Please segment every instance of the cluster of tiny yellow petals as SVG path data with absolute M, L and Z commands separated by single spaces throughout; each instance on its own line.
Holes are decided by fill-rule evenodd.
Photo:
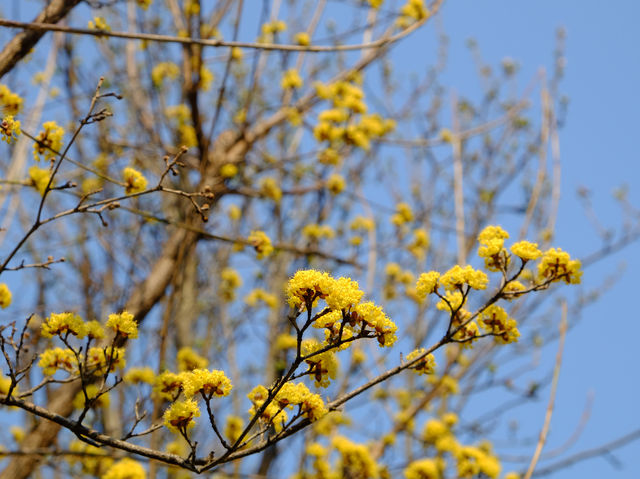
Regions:
M 274 249 L 270 239 L 264 231 L 256 230 L 252 231 L 248 237 L 248 242 L 253 246 L 257 253 L 257 258 L 260 259 L 265 258 L 272 254 Z
M 127 338 L 133 339 L 138 337 L 138 327 L 133 315 L 126 311 L 121 312 L 123 313 L 115 314 L 110 314 L 107 321 L 106 326 L 112 329 L 115 333 Z
M 275 349 L 280 350 L 295 349 L 297 346 L 297 338 L 290 334 L 284 333 L 279 335 L 276 339 L 275 344 Z
M 263 289 L 259 288 L 255 288 L 246 296 L 244 300 L 246 304 L 252 307 L 256 307 L 260 301 L 266 304 L 269 308 L 274 309 L 278 307 L 279 302 L 277 296 L 268 292 Z
M 404 471 L 404 475 L 406 479 L 441 479 L 441 472 L 437 462 L 435 460 L 426 458 L 427 459 L 422 459 L 411 462 Z
M 87 398 L 86 399 L 83 391 L 78 392 L 71 403 L 75 409 L 83 409 L 90 403 L 92 408 L 97 408 L 108 407 L 110 404 L 110 398 L 108 393 L 104 393 L 100 394 L 100 390 L 98 386 L 94 384 L 90 384 L 85 387 Z
M 192 399 L 186 399 L 188 400 L 174 402 L 163 414 L 164 425 L 170 430 L 177 433 L 186 431 L 195 425 L 194 418 L 200 416 L 200 411 L 197 402 Z
M 486 289 L 488 282 L 488 276 L 482 271 L 473 269 L 470 265 L 463 267 L 456 265 L 440 277 L 439 281 L 446 289 L 451 290 L 457 289 L 467 283 L 471 288 L 479 290 Z
M 85 323 L 85 328 L 86 336 L 92 339 L 100 339 L 104 338 L 104 333 L 105 335 L 104 329 L 100 323 L 96 320 L 92 320 Z
M 56 336 L 65 337 L 69 334 L 73 335 L 79 338 L 83 338 L 87 333 L 85 324 L 82 318 L 77 314 L 69 312 L 65 312 L 63 313 L 52 313 L 45 321 L 42 326 L 42 336 L 49 338 Z
M 87 364 L 90 369 L 93 369 L 96 374 L 103 374 L 107 368 L 111 371 L 118 369 L 122 369 L 126 366 L 125 353 L 125 349 L 109 347 L 105 348 L 97 347 L 91 347 L 87 355 Z
M 100 479 L 146 479 L 147 476 L 144 467 L 138 462 L 129 458 L 125 458 L 112 465 Z
M 31 183 L 41 195 L 44 194 L 51 177 L 51 171 L 47 168 L 41 168 L 34 165 L 29 168 L 28 172 Z
M 311 41 L 309 34 L 305 32 L 299 32 L 294 35 L 293 39 L 295 43 L 301 46 L 306 46 L 310 45 Z
M 494 304 L 487 307 L 481 314 L 478 320 L 481 327 L 488 332 L 494 335 L 497 341 L 504 344 L 518 341 L 520 334 L 517 328 L 517 322 L 508 316 L 507 312 L 501 307 Z
M 340 458 L 337 470 L 343 471 L 343 477 L 356 477 L 366 479 L 377 479 L 379 476 L 378 466 L 373 457 L 369 448 L 364 444 L 357 444 L 342 436 L 335 436 L 332 440 L 332 445 L 340 454 Z
M 366 302 L 357 305 L 352 312 L 352 316 L 363 323 L 362 327 L 363 331 L 367 325 L 374 330 L 374 334 L 378 342 L 381 347 L 388 347 L 394 344 L 397 339 L 396 335 L 397 325 L 387 317 L 380 307 L 371 302 Z
M 311 302 L 318 298 L 324 299 L 331 293 L 334 281 L 328 273 L 314 270 L 300 270 L 289 280 L 286 288 L 287 300 L 291 307 L 300 308 L 304 309 L 306 305 L 307 301 Z
M 302 354 L 306 357 L 305 361 L 309 366 L 309 372 L 314 377 L 316 387 L 329 387 L 330 379 L 336 379 L 338 368 L 338 362 L 335 353 L 330 350 L 315 354 L 318 351 L 324 348 L 324 344 L 314 339 L 307 339 L 302 342 Z
M 282 191 L 278 185 L 277 181 L 271 177 L 265 177 L 260 180 L 260 190 L 263 195 L 268 198 L 272 200 L 276 203 L 279 203 L 282 197 Z
M 172 401 L 179 395 L 183 388 L 183 382 L 184 376 L 181 374 L 176 374 L 169 371 L 165 371 L 157 376 L 156 376 L 153 387 L 154 395 L 159 398 Z
M 338 174 L 332 174 L 327 180 L 326 185 L 328 190 L 334 195 L 341 193 L 346 187 L 346 183 L 345 178 Z
M 478 447 L 468 446 L 462 446 L 456 453 L 458 478 L 472 478 L 482 474 L 492 479 L 496 479 L 500 475 L 501 466 L 498 459 Z
M 125 167 L 122 172 L 125 185 L 125 194 L 132 194 L 139 193 L 143 191 L 147 188 L 147 181 L 145 177 L 137 170 L 131 167 Z
M 223 371 L 217 370 L 195 369 L 191 371 L 183 374 L 183 390 L 186 397 L 190 398 L 199 393 L 203 394 L 207 399 L 215 396 L 220 397 L 227 396 L 230 392 L 232 388 L 231 382 L 226 376 Z
M 0 283 L 0 307 L 3 309 L 7 308 L 11 303 L 12 301 L 12 296 L 11 292 L 8 287 L 5 283 Z
M 560 249 L 551 248 L 544 253 L 538 265 L 538 279 L 541 281 L 549 281 L 554 282 L 563 280 L 566 284 L 579 284 L 582 276 L 581 263 L 579 260 L 571 260 L 570 255 Z
M 161 62 L 154 66 L 152 70 L 151 75 L 152 81 L 154 86 L 158 87 L 162 86 L 165 79 L 175 80 L 179 77 L 180 73 L 180 69 L 175 63 L 171 62 Z
M 332 310 L 337 311 L 349 309 L 359 303 L 365 293 L 359 289 L 358 283 L 350 278 L 341 277 L 336 280 L 332 281 L 331 288 L 326 297 L 325 300 L 327 304 Z
M 51 121 L 43 123 L 43 130 L 36 136 L 36 140 L 34 143 L 34 157 L 38 162 L 42 157 L 46 160 L 53 159 L 61 149 L 63 142 L 64 129 L 58 125 L 55 121 Z
M 288 414 L 274 402 L 270 402 L 261 413 L 260 420 L 268 424 L 272 424 L 277 432 L 281 431 L 288 418 Z M 258 384 L 247 396 L 253 404 L 249 411 L 251 417 L 255 416 L 262 407 L 268 396 L 268 390 L 263 386 Z
M 478 242 L 482 245 L 478 251 L 479 256 L 485 258 L 493 256 L 499 253 L 503 247 L 505 239 L 509 238 L 509 234 L 499 226 L 490 225 L 484 228 L 478 236 Z
M 242 286 L 242 279 L 238 272 L 234 269 L 229 267 L 225 267 L 220 274 L 220 282 L 219 291 L 222 298 L 226 301 L 231 301 L 235 299 L 235 295 L 236 289 Z
M 313 223 L 304 226 L 302 230 L 302 234 L 308 238 L 317 240 L 325 238 L 327 239 L 334 238 L 335 234 L 334 230 L 328 225 L 321 225 Z
M 77 366 L 77 361 L 76 357 L 72 351 L 68 349 L 55 348 L 46 350 L 40 355 L 40 359 L 38 365 L 42 368 L 45 375 L 53 375 L 59 370 L 63 370 L 71 373 Z
M 414 217 L 413 211 L 407 203 L 401 202 L 396 205 L 396 213 L 391 217 L 391 221 L 395 226 L 400 226 L 409 222 L 413 221 Z
M 292 408 L 299 405 L 302 415 L 311 421 L 315 421 L 324 416 L 327 412 L 324 402 L 319 394 L 311 393 L 307 387 L 302 383 L 295 384 L 290 382 L 284 384 L 282 388 L 278 392 L 274 400 L 280 408 Z
M 426 296 L 435 292 L 438 286 L 438 281 L 440 277 L 439 273 L 435 271 L 431 271 L 429 272 L 423 273 L 420 275 L 416 284 L 416 291 L 419 297 L 423 299 L 427 297 Z
M 538 248 L 537 243 L 533 243 L 526 241 L 521 241 L 513 244 L 510 248 L 511 252 L 517 256 L 524 260 L 535 260 L 542 256 L 542 252 Z
M 156 376 L 152 368 L 148 367 L 139 367 L 137 368 L 132 368 L 127 371 L 122 379 L 127 383 L 134 384 L 154 384 Z
M 11 91 L 6 85 L 0 83 L 0 109 L 9 115 L 17 115 L 21 111 L 23 103 L 23 99 L 16 93 Z
M 294 69 L 290 69 L 285 72 L 281 81 L 281 87 L 284 89 L 295 89 L 303 87 L 303 81 L 298 71 Z
M 0 133 L 2 140 L 10 144 L 19 136 L 21 132 L 20 127 L 20 120 L 15 120 L 13 115 L 9 115 L 4 117 L 0 123 Z
M 178 370 L 182 372 L 195 370 L 196 369 L 202 369 L 208 367 L 208 360 L 198 354 L 192 349 L 189 347 L 183 347 L 178 351 L 177 356 L 177 364 Z
M 435 370 L 436 365 L 435 360 L 433 354 L 427 354 L 413 366 L 410 368 L 419 374 L 433 374 Z M 415 359 L 425 354 L 427 351 L 423 348 L 419 348 L 409 353 L 406 357 L 406 361 L 410 363 Z

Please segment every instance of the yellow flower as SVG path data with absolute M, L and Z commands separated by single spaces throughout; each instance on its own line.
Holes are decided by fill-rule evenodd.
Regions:
M 552 248 L 545 252 L 538 266 L 538 277 L 539 281 L 549 281 L 554 282 L 562 280 L 567 284 L 580 284 L 582 274 L 581 267 L 581 262 L 578 260 L 571 260 L 569 254 L 559 249 Z
M 379 478 L 378 467 L 372 455 L 370 450 L 365 444 L 357 444 L 342 436 L 335 436 L 332 440 L 332 445 L 340 454 L 340 466 L 337 468 L 343 472 L 343 477 Z
M 20 127 L 20 121 L 14 119 L 13 115 L 9 115 L 3 119 L 0 123 L 0 134 L 3 140 L 10 144 L 19 136 L 21 132 Z
M 52 313 L 45 321 L 42 326 L 42 335 L 45 337 L 50 338 L 56 335 L 61 337 L 65 337 L 70 334 L 82 339 L 87 333 L 85 324 L 83 320 L 79 315 L 69 312 L 65 313 Z
M 38 191 L 42 195 L 45 191 L 49 182 L 51 175 L 50 170 L 46 168 L 40 168 L 34 165 L 30 167 L 28 171 L 31 181 L 33 185 Z
M 126 194 L 130 194 L 137 193 L 141 192 L 145 190 L 147 186 L 147 181 L 145 177 L 140 172 L 135 169 L 131 167 L 127 167 L 123 169 L 123 176 L 125 184 L 126 184 L 125 189 Z
M 435 370 L 436 365 L 435 360 L 433 354 L 428 354 L 414 365 L 410 368 L 415 371 L 419 374 L 432 374 Z M 413 360 L 426 352 L 425 348 L 419 348 L 407 354 L 406 359 L 407 362 L 412 362 Z
M 345 178 L 338 174 L 332 174 L 327 180 L 326 185 L 328 190 L 334 195 L 341 193 L 344 189 L 346 185 Z
M 8 287 L 5 283 L 0 283 L 0 307 L 3 309 L 7 308 L 11 303 L 12 301 L 12 296 L 11 292 Z
M 252 307 L 256 307 L 258 305 L 258 301 L 264 302 L 268 307 L 273 309 L 277 308 L 279 303 L 278 299 L 275 295 L 271 294 L 264 290 L 259 288 L 255 288 L 246 296 L 244 300 L 246 304 Z
M 206 368 L 208 364 L 208 360 L 205 358 L 197 354 L 194 350 L 189 347 L 183 347 L 178 351 L 177 356 L 178 370 L 182 372 L 185 371 L 191 371 L 195 369 L 199 369 Z
M 129 458 L 124 458 L 116 463 L 108 469 L 101 479 L 146 479 L 146 472 L 143 466 L 136 461 Z
M 58 125 L 55 121 L 51 121 L 43 123 L 43 130 L 37 136 L 33 147 L 35 160 L 39 162 L 42 155 L 45 160 L 55 159 L 56 153 L 61 151 L 62 145 L 62 141 L 64 133 L 64 129 Z
M 54 348 L 56 349 L 46 349 L 40 356 L 40 360 L 38 364 L 43 370 L 44 375 L 53 375 L 60 369 L 71 373 L 75 368 L 77 364 L 77 360 L 73 352 L 68 349 Z
M 0 106 L 5 113 L 9 115 L 17 115 L 21 111 L 23 103 L 23 99 L 17 94 L 13 92 L 4 84 L 0 84 Z
M 486 274 L 479 270 L 475 270 L 469 265 L 463 268 L 458 265 L 456 265 L 440 277 L 440 282 L 447 290 L 453 290 L 467 284 L 474 289 L 481 290 L 486 289 L 488 282 L 488 278 Z
M 270 238 L 264 232 L 259 230 L 256 230 L 251 232 L 248 238 L 249 243 L 251 243 L 257 253 L 257 258 L 260 259 L 267 257 L 273 252 L 273 247 Z
M 399 226 L 409 222 L 413 221 L 414 217 L 413 213 L 410 207 L 407 203 L 398 203 L 396 206 L 396 213 L 391 217 L 391 221 L 394 225 Z
M 125 374 L 123 378 L 124 381 L 131 384 L 140 384 L 144 383 L 149 384 L 154 384 L 155 380 L 155 375 L 153 370 L 149 367 L 130 368 Z
M 284 89 L 295 89 L 303 87 L 303 81 L 299 74 L 297 70 L 293 69 L 290 69 L 285 72 L 281 81 L 281 87 Z
M 195 425 L 194 418 L 200 416 L 200 411 L 196 401 L 192 399 L 186 399 L 188 400 L 174 402 L 165 412 L 163 415 L 164 423 L 167 428 L 173 432 L 177 433 L 182 432 L 186 433 L 187 430 Z
M 106 20 L 102 17 L 94 17 L 93 20 L 88 21 L 88 28 L 91 29 L 106 31 L 111 31 L 111 30 L 110 26 L 106 23 Z
M 86 386 L 86 391 L 88 399 L 88 403 L 95 399 L 91 407 L 94 408 L 108 407 L 110 403 L 109 393 L 101 394 L 98 398 L 99 388 L 96 384 L 90 384 Z M 83 390 L 77 393 L 72 402 L 74 408 L 79 410 L 84 408 L 86 404 L 85 396 Z
M 226 163 L 220 167 L 219 173 L 222 178 L 231 178 L 237 175 L 238 171 L 238 168 L 235 164 L 231 163 Z
M 262 194 L 268 198 L 272 199 L 274 202 L 279 203 L 282 197 L 282 192 L 275 179 L 270 177 L 260 179 L 260 189 Z
M 108 367 L 110 372 L 116 369 L 123 369 L 126 364 L 124 348 L 116 348 L 110 347 L 106 348 L 96 347 L 91 347 L 87 356 L 87 362 L 90 369 L 97 375 L 104 374 L 106 368 Z
M 115 333 L 127 338 L 134 339 L 138 337 L 138 330 L 137 323 L 134 319 L 134 316 L 126 311 L 119 314 L 110 314 L 107 321 L 106 326 L 113 329 Z
M 85 330 L 87 336 L 93 339 L 102 339 L 104 336 L 104 330 L 101 324 L 97 320 L 93 320 L 85 323 Z
M 294 35 L 294 42 L 299 45 L 302 46 L 306 46 L 310 45 L 311 42 L 309 34 L 305 32 L 299 32 Z
M 161 87 L 165 79 L 175 80 L 179 77 L 180 73 L 180 69 L 175 63 L 171 62 L 160 62 L 152 69 L 151 76 L 153 84 L 157 87 Z
M 440 275 L 438 272 L 432 271 L 431 272 L 423 273 L 420 276 L 416 284 L 416 291 L 418 296 L 422 299 L 426 298 L 426 296 L 435 292 L 437 288 Z
M 235 443 L 240 436 L 242 432 L 243 428 L 243 421 L 240 417 L 233 415 L 229 415 L 226 420 L 226 424 L 224 430 L 224 434 L 230 443 Z
M 432 459 L 422 459 L 411 462 L 404 471 L 404 475 L 406 479 L 440 479 L 441 475 L 441 472 L 436 461 Z
M 196 369 L 184 374 L 183 379 L 183 386 L 185 397 L 190 398 L 199 393 L 203 393 L 206 398 L 210 398 L 214 396 L 222 397 L 228 395 L 232 388 L 231 382 L 226 376 L 223 371 L 217 370 L 209 371 L 205 369 Z
M 153 389 L 155 395 L 160 398 L 171 401 L 175 399 L 182 390 L 184 376 L 181 374 L 176 374 L 168 371 L 164 371 L 155 378 Z
M 524 260 L 535 260 L 542 256 L 542 252 L 538 248 L 538 244 L 525 241 L 520 241 L 512 245 L 510 249 L 512 253 Z

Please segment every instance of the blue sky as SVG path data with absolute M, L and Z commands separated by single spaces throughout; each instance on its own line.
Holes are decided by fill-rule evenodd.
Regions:
M 462 94 L 474 88 L 469 75 L 471 58 L 464 44 L 470 36 L 476 39 L 487 63 L 497 66 L 504 57 L 514 58 L 521 66 L 521 78 L 528 81 L 541 66 L 551 67 L 557 27 L 566 28 L 566 75 L 560 89 L 570 100 L 566 125 L 560 134 L 562 165 L 562 195 L 555 243 L 578 257 L 584 257 L 603 245 L 582 209 L 576 191 L 581 187 L 589 188 L 595 211 L 604 226 L 618 231 L 622 221 L 621 211 L 612 194 L 617 187 L 627 185 L 630 204 L 640 205 L 637 145 L 640 73 L 639 51 L 640 37 L 637 21 L 640 16 L 640 3 L 632 1 L 603 2 L 587 1 L 550 1 L 520 2 L 508 0 L 462 0 L 445 4 L 441 17 L 443 29 L 450 37 L 449 84 Z M 640 267 L 640 243 L 636 242 L 588 268 L 584 276 L 585 287 L 600 290 L 614 277 L 617 281 L 596 304 L 587 308 L 577 328 L 568 335 L 555 409 L 547 449 L 560 445 L 572 435 L 580 420 L 588 395 L 592 392 L 594 401 L 590 417 L 581 436 L 569 453 L 597 446 L 633 430 L 640 425 L 639 398 L 636 334 L 637 314 L 632 307 L 635 290 L 635 273 Z M 617 469 L 600 457 L 563 470 L 552 477 L 591 479 L 604 477 L 638 478 L 637 454 L 640 444 L 636 442 L 612 453 L 624 469 Z M 429 33 L 424 30 L 399 47 L 395 54 L 409 59 Z M 526 410 L 531 425 L 542 424 L 548 391 L 547 387 L 536 407 Z M 556 346 L 552 345 L 544 351 L 553 362 Z

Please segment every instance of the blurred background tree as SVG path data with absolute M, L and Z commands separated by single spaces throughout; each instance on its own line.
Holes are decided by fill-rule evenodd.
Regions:
M 0 56 L 4 151 L 2 200 L 3 363 L 3 422 L 13 425 L 5 439 L 2 477 L 186 477 L 207 471 L 219 477 L 347 477 L 352 478 L 529 477 L 547 435 L 567 324 L 600 295 L 590 292 L 566 298 L 563 283 L 579 283 L 579 265 L 553 248 L 560 197 L 559 129 L 564 125 L 566 102 L 559 91 L 564 72 L 564 32 L 558 32 L 552 67 L 523 82 L 515 59 L 486 65 L 475 41 L 467 42 L 482 90 L 469 97 L 443 83 L 449 39 L 440 32 L 436 52 L 412 51 L 413 66 L 399 65 L 392 52 L 420 29 L 436 29 L 441 2 L 362 0 L 343 2 L 149 0 L 92 2 L 49 1 L 34 20 L 19 12 L 0 21 L 7 42 Z M 537 421 L 510 422 L 512 408 L 538 400 L 550 384 Z M 549 473 L 578 458 L 567 452 L 568 446 L 551 451 Z M 543 347 L 561 337 L 557 357 L 535 368 Z M 546 255 L 534 266 L 540 254 L 509 246 L 528 238 Z M 491 283 L 484 290 L 482 271 L 450 269 L 457 264 L 486 270 Z M 636 431 L 612 446 L 622 446 L 638 436 Z M 450 272 L 438 281 L 426 271 Z M 633 233 L 611 244 L 626 245 Z M 584 456 L 604 454 L 611 444 Z M 501 314 L 518 321 L 515 330 Z

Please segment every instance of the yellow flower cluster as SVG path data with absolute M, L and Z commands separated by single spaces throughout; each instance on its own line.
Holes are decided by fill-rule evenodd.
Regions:
M 423 229 L 419 228 L 414 230 L 413 234 L 414 236 L 412 243 L 408 245 L 407 249 L 415 258 L 422 261 L 425 257 L 430 244 L 430 240 L 428 232 Z
M 478 322 L 483 329 L 494 335 L 498 342 L 505 344 L 518 341 L 520 334 L 517 328 L 517 324 L 515 320 L 509 317 L 506 311 L 502 307 L 492 304 L 485 309 L 479 317 Z
M 90 445 L 84 442 L 77 440 L 73 440 L 69 446 L 69 450 L 79 454 L 77 457 L 72 456 L 68 459 L 71 464 L 78 462 L 81 463 L 83 472 L 93 476 L 104 477 L 105 474 L 113 464 L 113 460 L 104 449 Z
M 29 168 L 28 172 L 31 183 L 41 195 L 43 195 L 49 183 L 51 176 L 51 171 L 47 168 L 40 168 L 34 165 Z
M 538 248 L 537 243 L 533 243 L 526 241 L 521 241 L 513 244 L 510 248 L 511 252 L 525 261 L 531 260 L 535 260 L 542 256 L 542 252 Z
M 242 432 L 243 428 L 243 420 L 239 417 L 234 415 L 230 415 L 226 417 L 226 422 L 224 430 L 224 434 L 227 438 L 227 439 L 232 445 L 236 442 Z
M 488 283 L 488 278 L 486 274 L 479 270 L 474 270 L 471 266 L 467 265 L 463 269 L 460 265 L 456 265 L 440 277 L 439 281 L 446 289 L 451 291 L 462 288 L 465 284 L 474 289 L 479 290 L 485 290 Z
M 90 384 L 86 386 L 88 402 L 94 401 L 91 408 L 107 408 L 110 404 L 110 398 L 108 393 L 104 393 L 100 394 L 100 390 L 98 386 L 94 384 Z M 79 410 L 84 409 L 87 402 L 85 398 L 84 392 L 81 391 L 77 393 L 72 402 L 73 407 Z
M 11 292 L 8 287 L 5 283 L 0 283 L 0 307 L 3 309 L 7 308 L 11 303 L 12 301 L 12 296 Z
M 272 401 L 265 407 L 260 416 L 260 421 L 267 425 L 272 424 L 276 432 L 280 432 L 283 428 L 288 419 L 288 415 L 286 411 L 278 406 L 275 402 Z M 251 417 L 255 416 L 262 407 L 267 399 L 268 395 L 267 389 L 263 385 L 258 385 L 246 396 L 252 401 L 252 406 L 248 412 Z
M 357 444 L 342 436 L 337 436 L 332 439 L 332 446 L 339 452 L 340 456 L 336 469 L 343 472 L 343 477 L 356 477 L 364 479 L 375 479 L 379 477 L 378 467 L 368 447 L 363 444 Z
M 435 370 L 436 365 L 435 360 L 433 354 L 428 354 L 423 358 L 410 368 L 415 371 L 419 374 L 432 374 Z M 406 357 L 406 361 L 410 363 L 415 359 L 424 354 L 427 351 L 423 348 L 419 348 L 409 353 Z
M 40 356 L 40 359 L 38 365 L 42 368 L 45 375 L 53 375 L 60 369 L 71 373 L 77 367 L 77 359 L 71 350 L 59 348 L 45 350 Z
M 143 191 L 147 188 L 147 181 L 145 177 L 137 170 L 131 167 L 125 167 L 122 172 L 125 185 L 125 194 L 132 194 L 139 193 Z
M 303 85 L 303 80 L 299 73 L 296 69 L 288 69 L 284 74 L 281 81 L 281 85 L 282 89 L 300 89 Z
M 153 370 L 149 367 L 140 367 L 136 368 L 132 368 L 127 371 L 122 379 L 127 383 L 134 384 L 154 384 L 155 379 L 155 375 Z
M 94 17 L 93 20 L 88 21 L 88 29 L 95 30 L 108 31 L 106 32 L 111 31 L 111 27 L 107 24 L 106 20 L 102 17 Z
M 170 401 L 175 400 L 182 391 L 183 387 L 183 375 L 173 373 L 169 371 L 165 371 L 155 377 L 153 388 L 154 395 L 159 398 Z
M 318 240 L 323 238 L 330 239 L 334 237 L 335 233 L 332 227 L 328 225 L 321 225 L 313 223 L 306 225 L 302 228 L 302 234 L 307 237 L 311 239 Z
M 258 300 L 263 302 L 270 308 L 275 310 L 278 306 L 278 300 L 277 296 L 266 291 L 260 288 L 255 288 L 246 296 L 244 300 L 246 304 L 252 307 L 256 307 L 258 304 Z
M 274 178 L 270 177 L 265 177 L 260 180 L 260 192 L 266 197 L 272 200 L 276 203 L 280 203 L 282 196 L 282 191 L 279 186 L 277 182 Z
M 271 242 L 270 238 L 264 232 L 259 230 L 256 230 L 251 232 L 248 238 L 249 243 L 252 245 L 257 253 L 257 258 L 262 259 L 267 257 L 272 254 L 274 249 Z
M 128 338 L 134 339 L 138 337 L 138 327 L 133 315 L 126 311 L 119 314 L 110 314 L 107 321 L 106 326 L 114 331 L 118 335 Z
M 129 458 L 124 458 L 113 465 L 100 479 L 146 479 L 146 472 L 143 466 L 138 462 Z
M 86 336 L 86 325 L 82 318 L 77 314 L 69 312 L 63 313 L 52 313 L 45 321 L 42 326 L 42 336 L 49 338 L 57 335 L 61 337 L 65 337 L 69 334 L 74 335 L 80 339 Z
M 198 354 L 192 349 L 189 347 L 183 347 L 178 351 L 177 356 L 177 364 L 178 370 L 182 372 L 205 368 L 208 366 L 208 360 Z
M 345 189 L 346 185 L 346 181 L 343 176 L 337 174 L 333 174 L 326 180 L 326 186 L 330 193 L 334 195 L 338 195 L 340 193 Z
M 151 73 L 151 77 L 153 85 L 158 88 L 161 87 L 165 79 L 175 80 L 179 77 L 180 73 L 180 69 L 175 63 L 171 62 L 161 62 L 154 66 Z
M 51 121 L 43 123 L 43 131 L 39 132 L 33 145 L 34 151 L 34 157 L 36 161 L 40 161 L 41 157 L 47 160 L 51 160 L 55 158 L 57 153 L 62 149 L 63 141 L 64 129 L 58 125 L 55 121 Z
M 305 361 L 309 366 L 309 373 L 314 377 L 316 387 L 329 387 L 330 379 L 336 379 L 338 368 L 338 362 L 335 353 L 330 350 L 315 354 L 318 351 L 325 348 L 326 344 L 320 343 L 314 339 L 307 339 L 302 342 L 302 355 L 306 357 Z
M 317 141 L 328 141 L 330 146 L 342 144 L 353 145 L 364 150 L 369 150 L 371 139 L 379 138 L 384 136 L 395 128 L 395 121 L 388 119 L 384 119 L 378 114 L 365 115 L 367 109 L 362 89 L 354 84 L 346 81 L 342 81 L 327 85 L 318 82 L 315 83 L 316 92 L 319 97 L 331 101 L 333 108 L 319 112 L 318 123 L 314 128 L 314 136 Z M 328 159 L 324 159 L 326 163 L 336 163 Z M 326 149 L 324 155 L 329 154 Z
M 7 115 L 0 123 L 0 133 L 2 140 L 10 144 L 19 136 L 21 132 L 20 127 L 20 120 L 15 120 L 13 115 Z
M 404 475 L 406 479 L 440 479 L 442 476 L 441 465 L 440 461 L 427 458 L 426 459 L 422 459 L 411 462 L 404 471 Z
M 232 388 L 232 384 L 223 371 L 219 370 L 195 369 L 189 372 L 182 373 L 182 385 L 184 394 L 187 398 L 191 398 L 200 392 L 207 400 L 215 396 L 220 397 L 227 396 L 230 392 Z
M 18 94 L 13 92 L 4 84 L 0 84 L 0 109 L 8 115 L 17 115 L 22 109 L 23 104 L 23 100 Z
M 125 349 L 109 347 L 105 348 L 97 347 L 91 347 L 87 355 L 87 365 L 92 372 L 97 375 L 105 374 L 107 367 L 109 371 L 115 371 L 115 369 L 122 369 L 126 366 L 125 353 Z
M 401 8 L 400 15 L 396 22 L 397 26 L 400 28 L 407 28 L 412 22 L 424 20 L 430 16 L 430 13 L 424 4 L 424 0 L 408 0 L 406 4 Z
M 401 202 L 396 205 L 396 213 L 391 216 L 391 223 L 397 226 L 400 226 L 413 221 L 414 217 L 413 211 L 407 203 Z
M 136 4 L 141 8 L 146 11 L 151 4 L 153 0 L 136 0 Z
M 295 43 L 301 46 L 306 46 L 310 45 L 311 41 L 310 35 L 308 33 L 304 32 L 299 32 L 294 35 L 293 40 Z
M 581 267 L 581 262 L 578 260 L 571 260 L 570 255 L 560 249 L 551 248 L 544 253 L 538 265 L 538 281 L 550 281 L 552 282 L 563 281 L 567 284 L 580 284 L 582 274 Z
M 238 272 L 234 269 L 229 267 L 225 267 L 221 272 L 220 276 L 220 280 L 219 291 L 222 298 L 226 301 L 233 301 L 235 298 L 236 289 L 242 286 L 242 279 Z
M 323 401 L 319 394 L 311 393 L 304 383 L 293 383 L 289 382 L 284 384 L 275 396 L 274 400 L 281 409 L 287 408 L 291 409 L 295 406 L 299 406 L 301 414 L 311 421 L 315 421 L 324 416 L 327 412 Z
M 164 425 L 173 432 L 186 434 L 187 430 L 195 425 L 194 418 L 200 416 L 200 411 L 197 402 L 192 399 L 186 399 L 186 400 L 174 402 L 163 414 Z

